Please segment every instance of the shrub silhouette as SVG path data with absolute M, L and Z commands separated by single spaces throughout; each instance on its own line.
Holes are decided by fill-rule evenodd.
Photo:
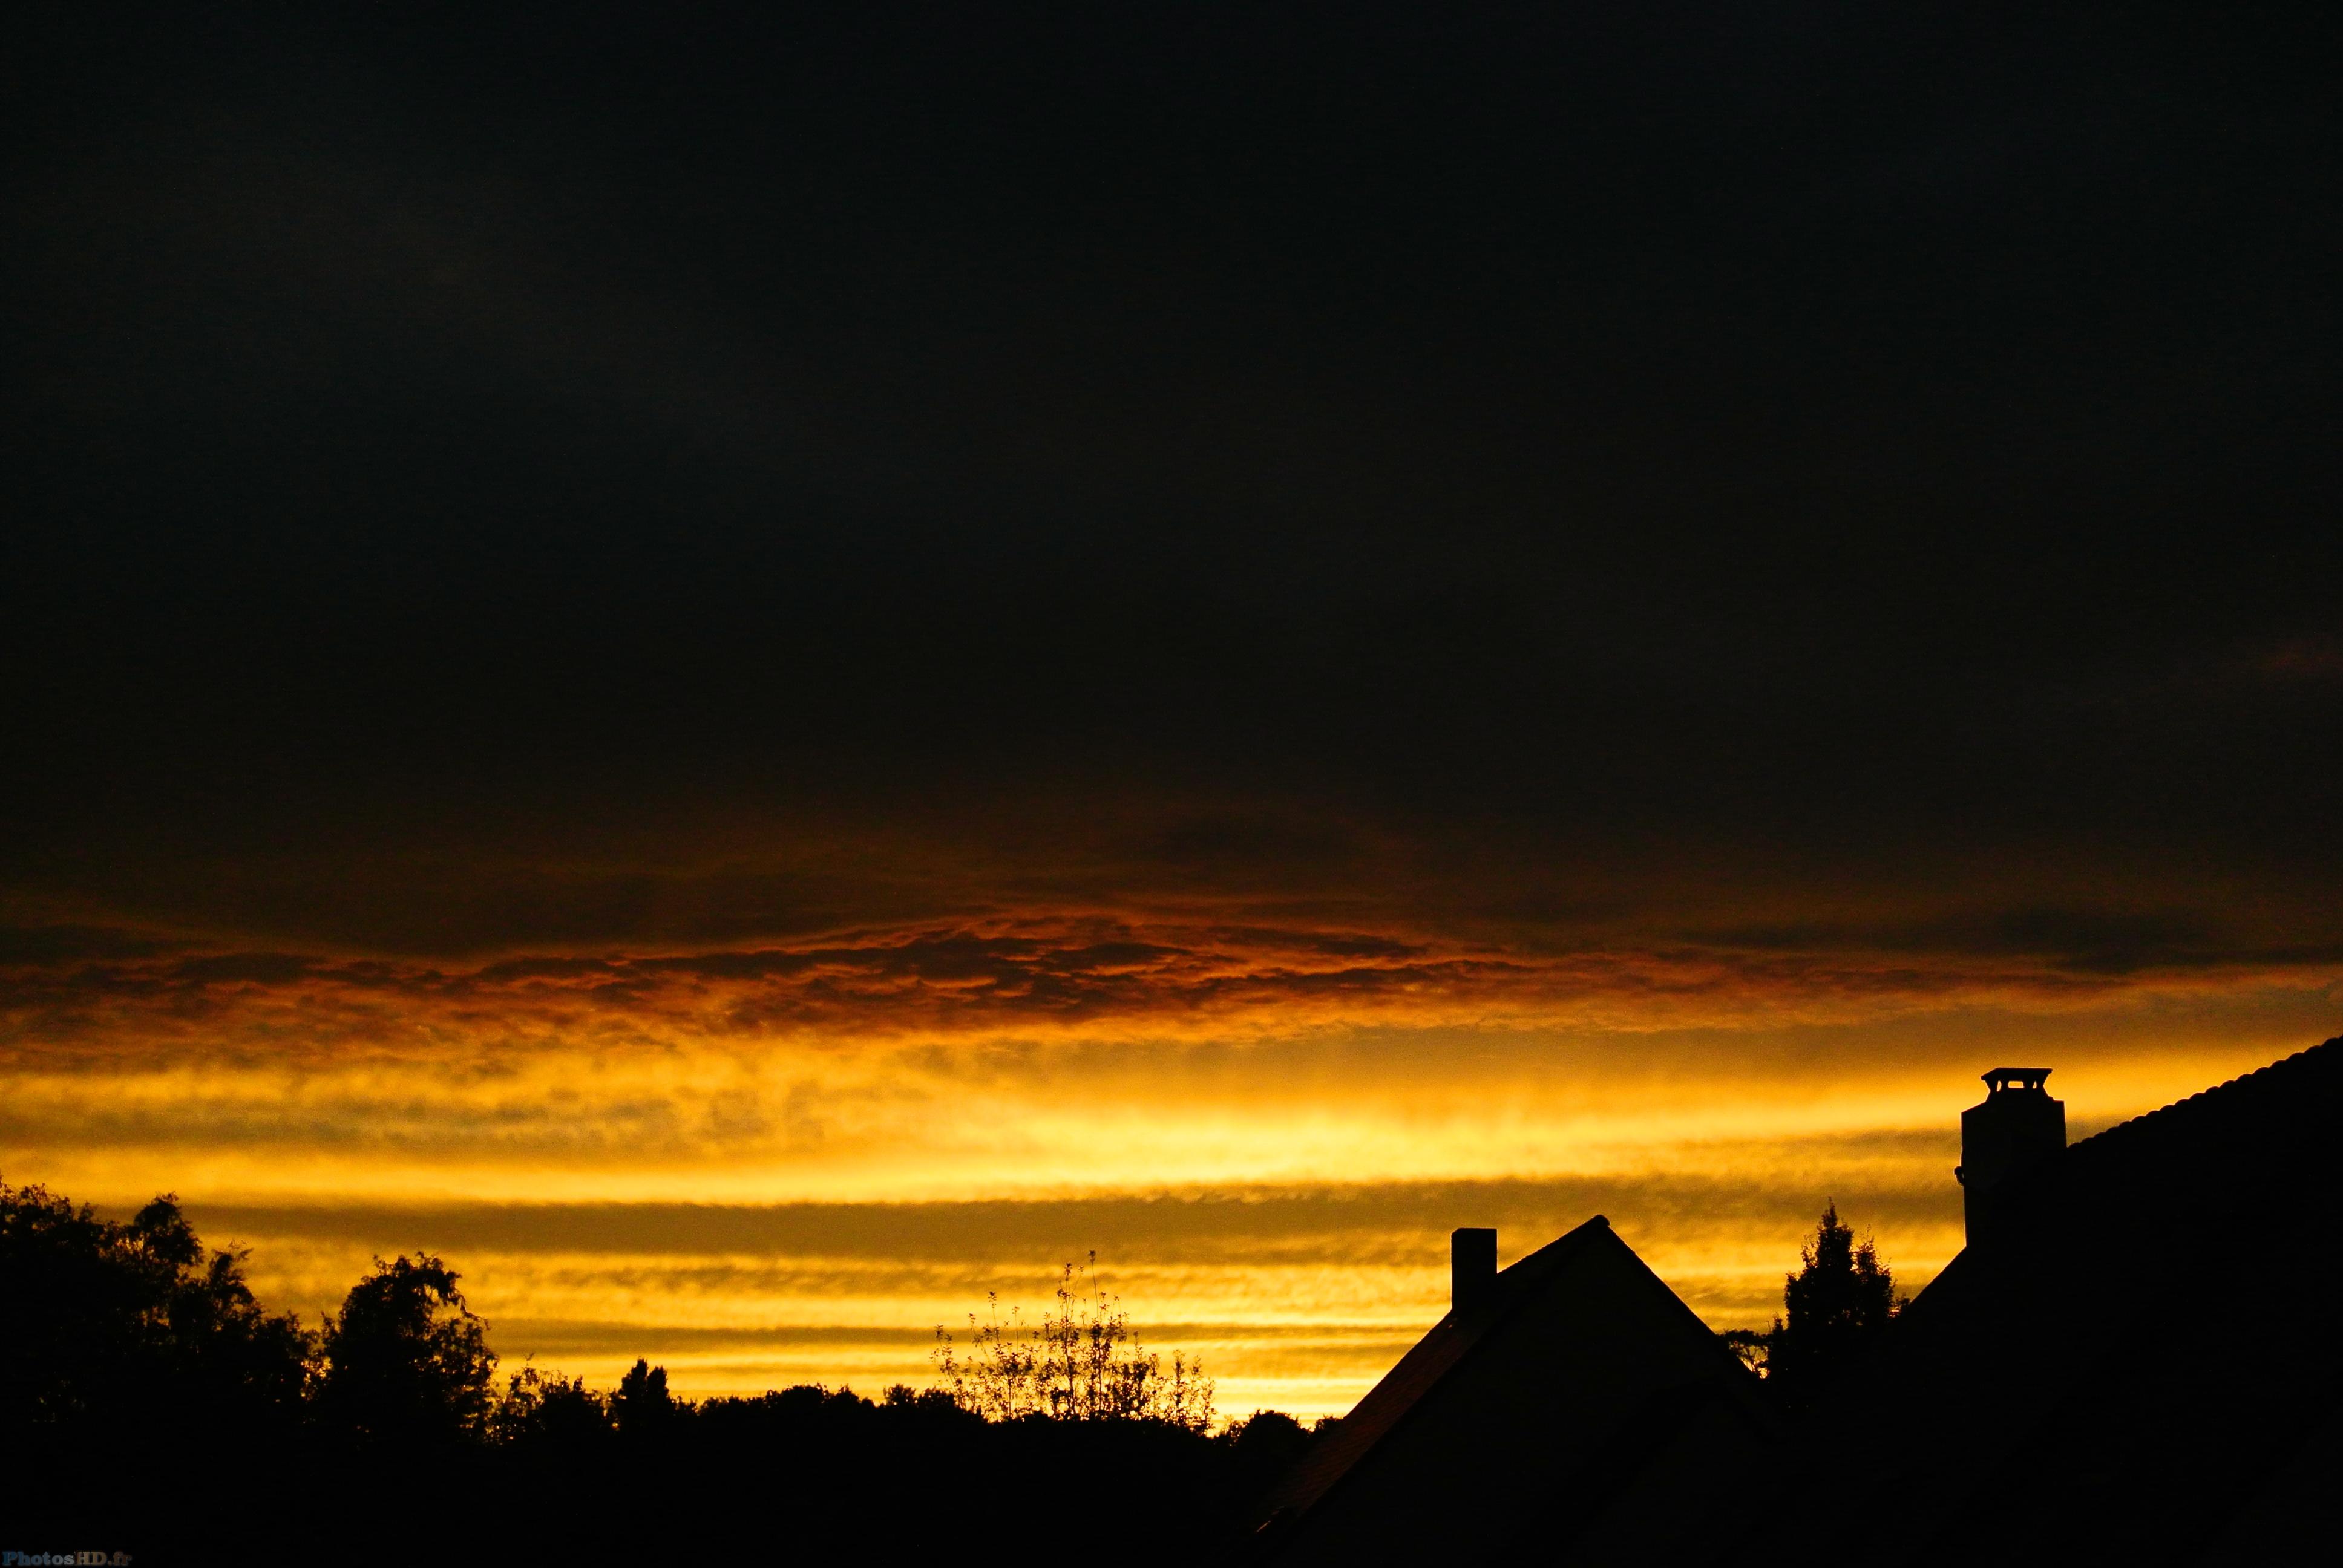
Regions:
M 1030 1329 L 1013 1306 L 1003 1319 L 997 1297 L 988 1293 L 989 1315 L 983 1322 L 970 1313 L 968 1353 L 940 1326 L 932 1358 L 940 1385 L 960 1407 L 994 1422 L 1041 1417 L 1058 1420 L 1146 1420 L 1200 1432 L 1209 1430 L 1213 1415 L 1214 1388 L 1200 1364 L 1175 1352 L 1167 1374 L 1160 1356 L 1142 1348 L 1119 1302 L 1091 1280 L 1095 1253 L 1087 1265 L 1065 1264 L 1051 1308 Z
M 488 1433 L 494 1441 L 512 1444 L 548 1446 L 566 1451 L 587 1449 L 609 1439 L 614 1430 L 609 1402 L 579 1380 L 527 1366 L 509 1376 L 507 1387 L 488 1414 Z

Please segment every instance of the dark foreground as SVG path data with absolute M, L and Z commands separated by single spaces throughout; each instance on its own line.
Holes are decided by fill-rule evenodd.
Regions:
M 654 1432 L 549 1432 L 504 1444 L 461 1442 L 388 1449 L 301 1428 L 236 1432 L 194 1422 L 114 1438 L 26 1443 L 12 1433 L 0 1551 L 126 1551 L 142 1566 L 186 1563 L 699 1562 L 935 1555 L 959 1563 L 1033 1553 L 1106 1557 L 1118 1563 L 1191 1562 L 1212 1555 L 1241 1526 L 1246 1507 L 1310 1438 L 1279 1418 L 1218 1439 L 1153 1422 L 1029 1421 L 990 1424 L 936 1400 L 890 1404 L 795 1388 L 753 1401 L 723 1401 L 685 1412 Z

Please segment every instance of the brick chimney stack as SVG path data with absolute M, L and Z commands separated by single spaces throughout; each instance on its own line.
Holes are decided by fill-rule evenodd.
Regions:
M 1989 1091 L 1985 1101 L 1962 1112 L 1963 1162 L 1955 1174 L 1964 1188 L 1965 1219 L 1968 1240 L 1976 1243 L 1994 1208 L 1992 1194 L 2013 1176 L 2066 1148 L 2064 1103 L 2048 1096 L 2045 1085 L 2050 1068 L 1996 1068 L 1981 1075 Z

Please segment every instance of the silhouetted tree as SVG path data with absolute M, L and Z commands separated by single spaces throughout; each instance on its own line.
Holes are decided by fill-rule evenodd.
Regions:
M 1794 1408 L 1805 1407 L 1885 1330 L 1905 1303 L 1896 1294 L 1892 1271 L 1878 1260 L 1873 1241 L 1855 1241 L 1851 1229 L 1839 1221 L 1834 1201 L 1824 1211 L 1813 1241 L 1802 1250 L 1802 1270 L 1785 1277 L 1785 1312 L 1765 1337 L 1764 1365 L 1770 1382 L 1783 1402 Z
M 243 1274 L 245 1251 L 214 1251 L 208 1256 L 172 1195 L 166 1194 L 145 1206 L 126 1228 L 128 1237 L 143 1257 L 147 1276 L 164 1294 L 160 1327 L 178 1397 L 209 1408 L 209 1417 L 268 1411 L 290 1414 L 298 1409 L 314 1369 L 317 1342 L 290 1316 L 269 1315 L 260 1308 Z
M 679 1406 L 669 1390 L 664 1366 L 652 1366 L 639 1357 L 613 1392 L 610 1408 L 619 1432 L 633 1440 L 650 1436 L 667 1428 L 674 1419 Z
M 528 1365 L 508 1377 L 507 1387 L 489 1412 L 487 1431 L 494 1441 L 513 1444 L 546 1445 L 563 1450 L 585 1449 L 609 1438 L 614 1429 L 610 1403 L 578 1379 L 540 1372 Z
M 1768 1332 L 1736 1329 L 1719 1332 L 1719 1337 L 1744 1364 L 1762 1375 L 1765 1372 L 1772 1335 Z
M 1248 1500 L 1263 1493 L 1287 1473 L 1315 1440 L 1311 1430 L 1284 1412 L 1262 1409 L 1244 1420 L 1233 1422 L 1216 1441 L 1228 1449 L 1234 1489 L 1238 1495 Z
M 948 1391 L 941 1389 L 915 1390 L 906 1383 L 890 1384 L 883 1392 L 880 1405 L 890 1410 L 913 1410 L 924 1412 L 959 1412 L 960 1406 Z
M 64 1423 L 115 1402 L 136 1372 L 149 1302 L 117 1228 L 37 1185 L 20 1189 L 0 1184 L 0 1420 L 12 1427 Z
M 12 1424 L 138 1426 L 290 1421 L 297 1415 L 316 1347 L 294 1318 L 263 1312 L 244 1280 L 241 1252 L 206 1251 L 172 1195 L 158 1196 L 125 1225 L 109 1221 L 37 1186 L 18 1189 L 0 1182 L 0 1418 Z
M 435 1256 L 376 1260 L 375 1271 L 350 1291 L 338 1315 L 328 1320 L 323 1339 L 327 1367 L 318 1387 L 318 1412 L 332 1425 L 377 1442 L 439 1442 L 482 1433 L 490 1412 L 495 1357 L 485 1343 L 486 1324 L 469 1312 L 458 1287 L 458 1275 Z

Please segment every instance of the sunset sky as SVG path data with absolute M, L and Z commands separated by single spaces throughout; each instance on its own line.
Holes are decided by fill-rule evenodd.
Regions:
M 499 1352 L 607 1382 L 647 1354 L 688 1394 L 924 1379 L 932 1331 L 1091 1252 L 1153 1346 L 1202 1353 L 1225 1410 L 1342 1411 L 1445 1308 L 1448 1229 L 1494 1223 L 1507 1261 L 1597 1211 L 1716 1325 L 1761 1323 L 1829 1198 L 1916 1289 L 1960 1246 L 1957 1118 L 1994 1064 L 2049 1064 L 2077 1136 L 2343 1032 L 2343 146 L 2331 13 L 2118 6 L 1149 5 L 850 6 L 850 17 L 400 6 L 136 25 L 51 12 L 7 50 L 0 285 L 7 516 L 0 555 L 0 1176 L 111 1206 L 176 1190 L 209 1241 L 246 1244 L 263 1300 L 316 1321 L 376 1255 L 427 1247 L 457 1265 Z

